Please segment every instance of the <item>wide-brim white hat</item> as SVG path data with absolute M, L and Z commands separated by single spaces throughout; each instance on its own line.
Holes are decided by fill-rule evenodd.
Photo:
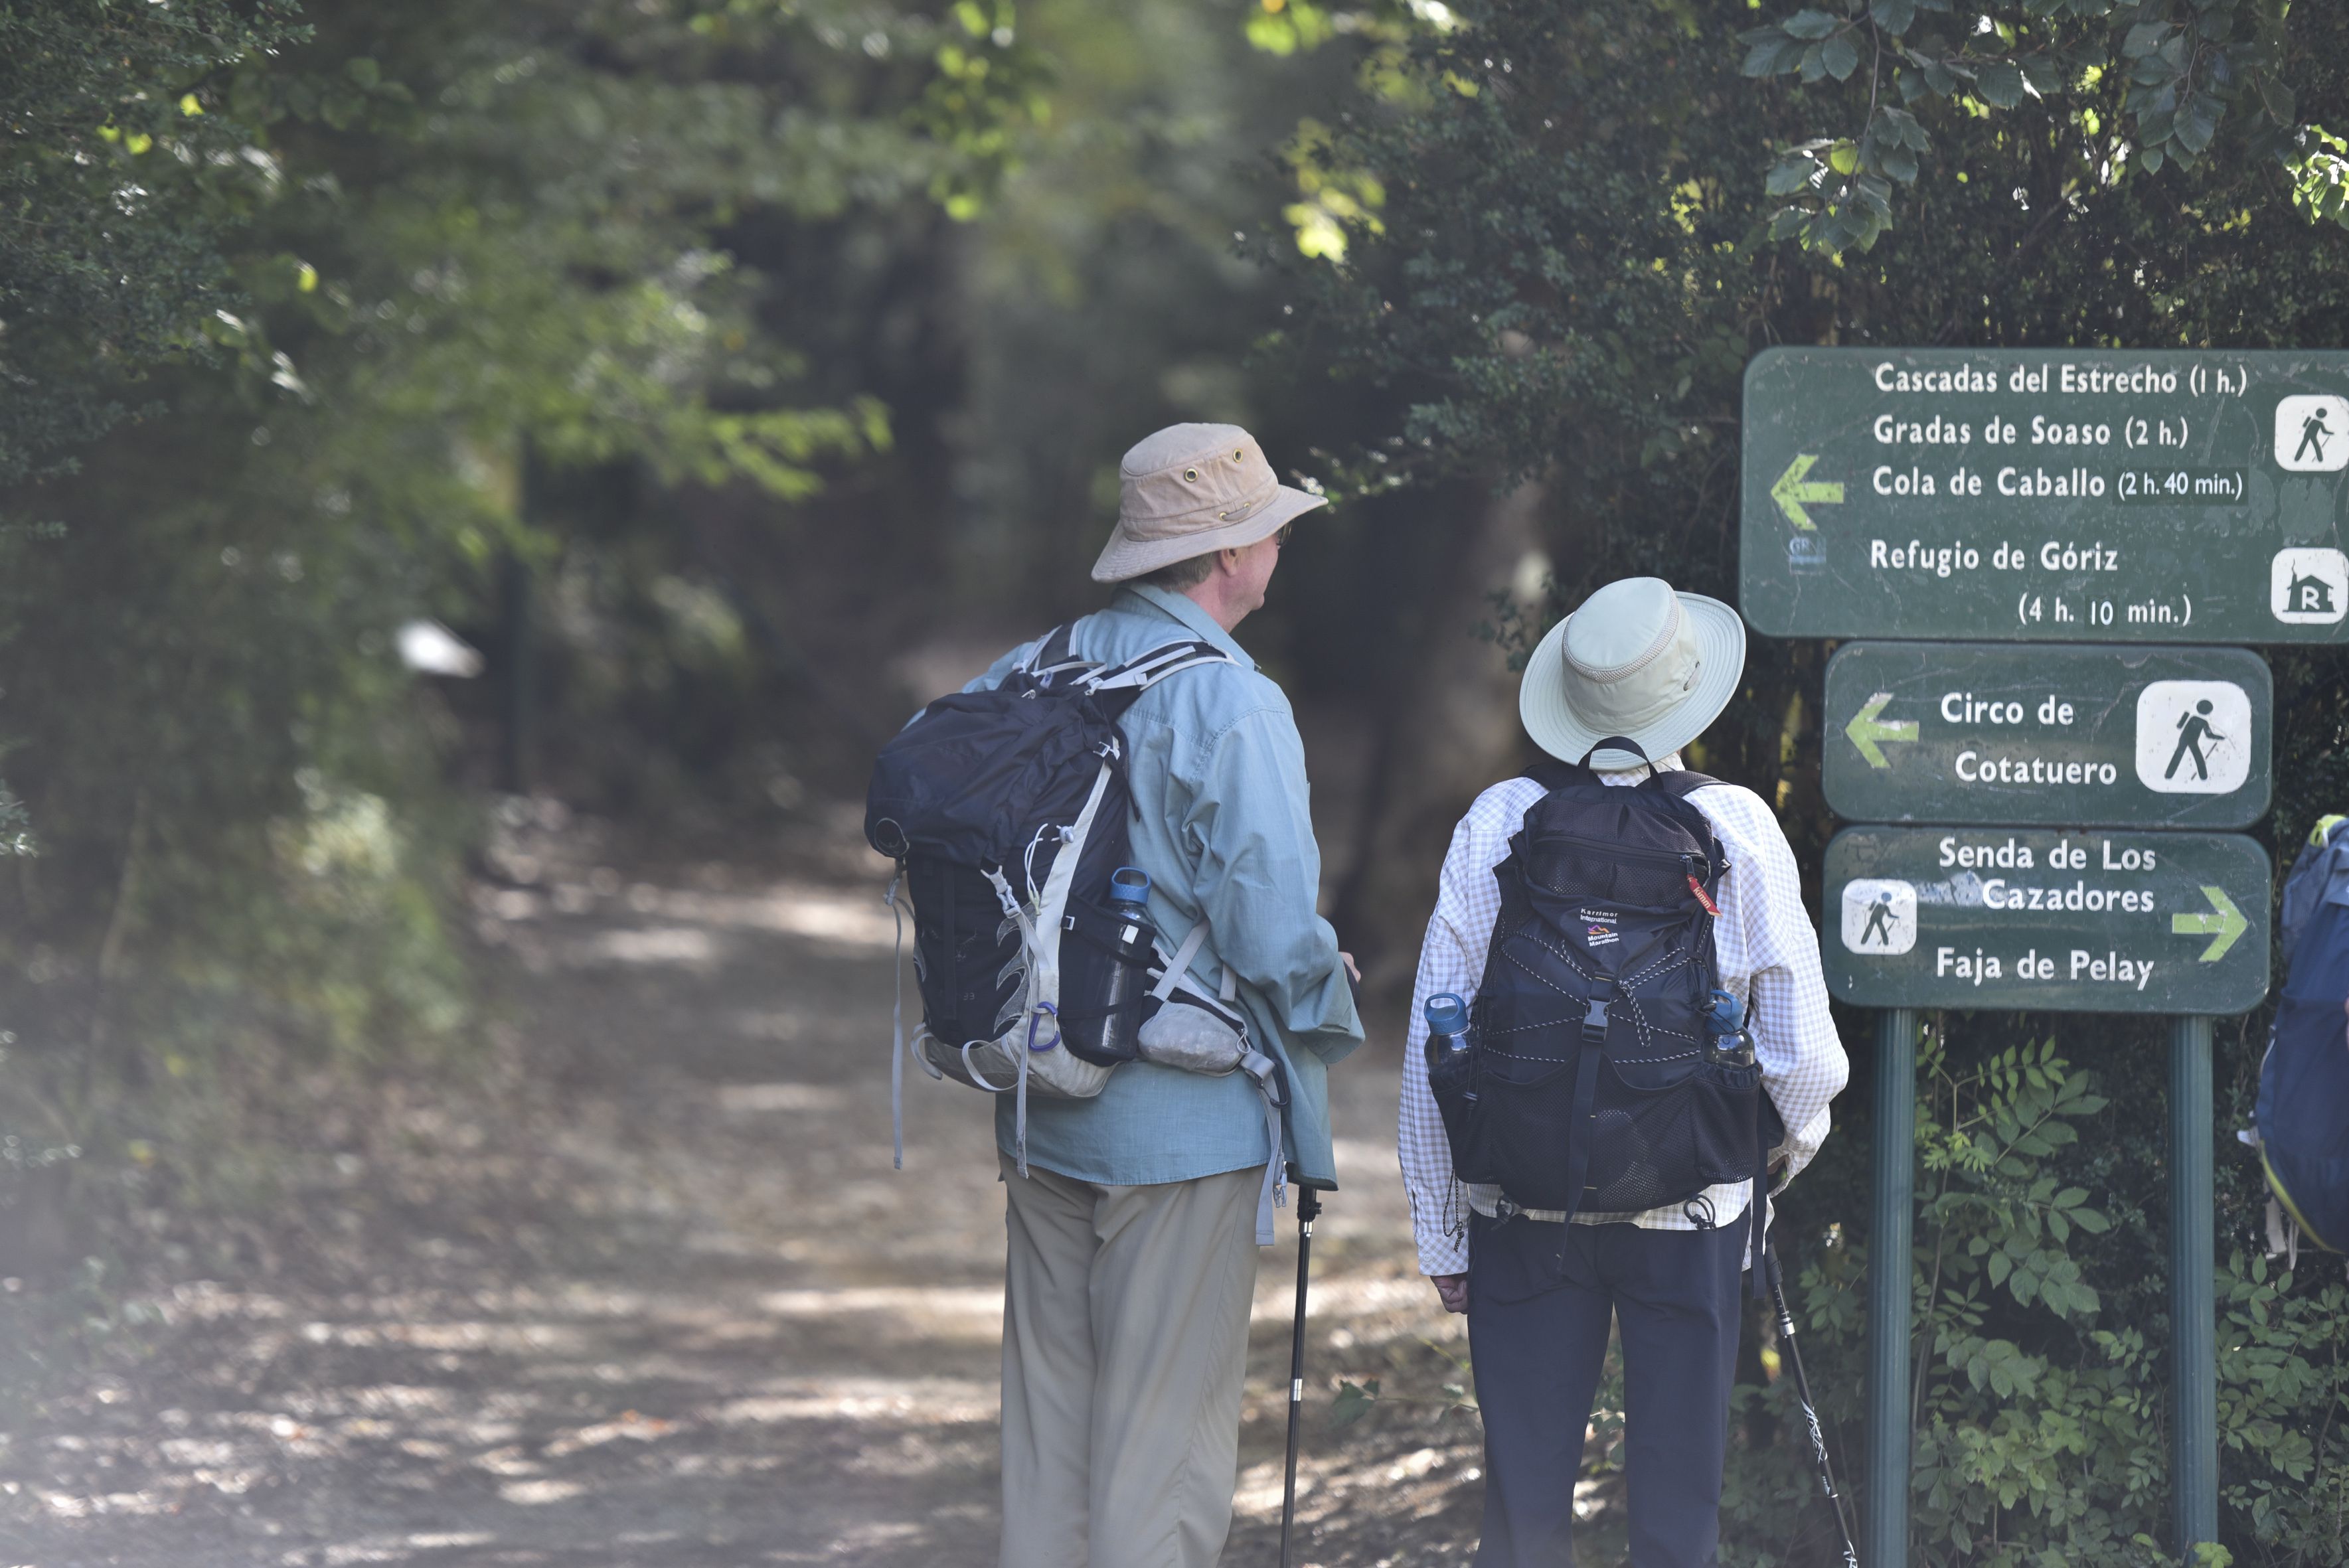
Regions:
M 1593 751 L 1601 740 L 1620 737 L 1638 744 L 1651 760 L 1660 760 L 1695 739 L 1717 717 L 1738 690 L 1744 661 L 1745 634 L 1742 619 L 1732 607 L 1704 595 L 1676 592 L 1661 578 L 1630 578 L 1601 587 L 1542 638 L 1526 667 L 1520 692 L 1520 719 L 1533 740 L 1554 758 L 1602 769 L 1637 768 L 1641 758 L 1619 747 Z

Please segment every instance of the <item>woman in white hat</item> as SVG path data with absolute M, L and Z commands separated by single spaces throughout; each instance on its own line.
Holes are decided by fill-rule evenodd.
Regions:
M 1729 1398 L 1743 1314 L 1738 1301 L 1751 1184 L 1724 1183 L 1685 1203 L 1631 1214 L 1574 1212 L 1568 1223 L 1504 1205 L 1497 1188 L 1460 1186 L 1425 1073 L 1426 1002 L 1442 992 L 1472 996 L 1484 973 L 1501 901 L 1495 873 L 1545 785 L 1524 776 L 1487 789 L 1457 826 L 1419 966 L 1402 1076 L 1398 1141 L 1422 1264 L 1449 1311 L 1466 1311 L 1487 1455 L 1480 1568 L 1569 1563 L 1575 1477 L 1612 1321 L 1624 1345 L 1630 1560 L 1646 1568 L 1696 1568 L 1714 1562 Z M 1526 668 L 1519 710 L 1527 733 L 1545 752 L 1616 786 L 1669 770 L 1737 693 L 1744 664 L 1744 627 L 1731 607 L 1652 578 L 1631 578 L 1599 588 L 1543 639 Z M 1829 1129 L 1828 1103 L 1847 1078 L 1790 847 L 1767 803 L 1745 788 L 1716 781 L 1684 796 L 1708 819 L 1729 860 L 1715 896 L 1718 985 L 1746 1003 L 1764 1085 L 1790 1134 L 1771 1158 L 1788 1180 L 1814 1157 Z M 1628 738 L 1640 751 L 1599 743 Z

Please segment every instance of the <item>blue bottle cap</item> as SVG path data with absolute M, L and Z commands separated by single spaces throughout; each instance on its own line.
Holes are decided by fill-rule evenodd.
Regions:
M 1147 873 L 1135 867 L 1126 866 L 1114 870 L 1110 879 L 1110 897 L 1113 903 L 1145 903 L 1152 881 Z
M 1464 1000 L 1455 994 L 1441 993 L 1429 997 L 1424 1011 L 1431 1033 L 1446 1036 L 1457 1035 L 1468 1025 L 1468 1009 Z

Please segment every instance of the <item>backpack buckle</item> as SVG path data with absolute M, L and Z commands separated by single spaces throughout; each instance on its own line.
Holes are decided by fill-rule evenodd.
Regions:
M 1589 1000 L 1582 1026 L 1585 1035 L 1593 1038 L 1603 1038 L 1609 1025 L 1607 1004 L 1603 998 L 1594 996 Z

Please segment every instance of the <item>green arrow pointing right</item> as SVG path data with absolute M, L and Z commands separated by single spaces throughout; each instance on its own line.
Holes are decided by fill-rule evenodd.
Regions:
M 2218 962 L 2249 927 L 2249 923 L 2236 904 L 2220 888 L 2205 884 L 2200 888 L 2215 913 L 2180 913 L 2172 914 L 2171 930 L 2174 934 L 2211 935 L 2216 937 L 2199 956 L 2199 963 Z
M 1893 696 L 1889 692 L 1878 692 L 1854 716 L 1844 730 L 1872 769 L 1883 769 L 1891 766 L 1878 743 L 1918 741 L 1920 730 L 1917 721 L 1885 721 L 1879 717 Z
M 1816 454 L 1799 453 L 1773 486 L 1768 493 L 1795 528 L 1806 531 L 1816 531 L 1816 526 L 1805 510 L 1804 504 L 1842 504 L 1846 490 L 1843 483 L 1822 481 L 1806 482 L 1806 476 L 1819 459 Z

